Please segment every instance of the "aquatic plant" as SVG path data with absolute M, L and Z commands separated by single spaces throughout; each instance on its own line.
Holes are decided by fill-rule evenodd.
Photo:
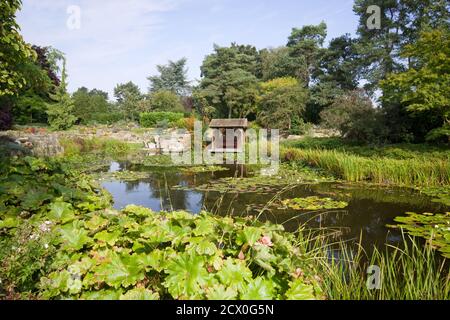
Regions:
M 399 228 L 414 236 L 424 238 L 430 246 L 439 250 L 445 258 L 450 258 L 450 212 L 442 214 L 432 213 L 424 213 L 420 214 L 411 212 L 407 212 L 405 216 L 400 216 L 395 218 L 395 221 L 400 224 L 394 225 L 389 225 L 390 227 Z
M 337 201 L 330 198 L 322 198 L 315 196 L 310 196 L 312 197 L 300 198 L 286 199 L 281 201 L 281 204 L 286 207 L 297 210 L 308 210 L 312 211 L 324 209 L 341 209 L 347 207 L 348 203 L 344 201 Z
M 450 184 L 450 161 L 447 159 L 419 159 L 419 158 L 399 160 L 382 157 L 365 157 L 353 155 L 345 152 L 333 150 L 319 150 L 290 148 L 288 149 L 282 149 L 282 159 L 289 161 L 300 161 L 305 164 L 314 167 L 320 168 L 340 179 L 353 182 L 370 182 L 380 184 L 407 185 L 408 186 L 437 186 Z
M 329 299 L 337 300 L 450 300 L 450 272 L 447 261 L 437 256 L 436 251 L 429 246 L 425 247 L 421 246 L 416 239 L 403 235 L 403 241 L 398 248 L 387 244 L 384 250 L 375 248 L 371 254 L 366 253 L 359 244 L 346 243 L 342 242 L 334 243 L 329 243 L 327 239 L 322 237 L 317 237 L 310 239 L 309 252 L 315 252 L 315 269 L 319 271 L 323 278 L 322 286 L 325 294 Z

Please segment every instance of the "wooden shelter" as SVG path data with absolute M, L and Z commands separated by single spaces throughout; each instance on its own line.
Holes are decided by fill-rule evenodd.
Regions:
M 209 151 L 212 152 L 222 152 L 239 153 L 244 151 L 244 149 L 246 138 L 246 131 L 248 127 L 248 119 L 213 119 L 210 123 L 209 128 L 213 130 L 212 141 Z

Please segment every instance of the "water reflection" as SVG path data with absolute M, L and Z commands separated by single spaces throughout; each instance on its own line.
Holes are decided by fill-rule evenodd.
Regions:
M 330 210 L 326 212 L 301 212 L 294 210 L 283 210 L 276 207 L 270 208 L 261 213 L 261 208 L 272 199 L 276 192 L 265 194 L 252 193 L 222 194 L 215 192 L 196 191 L 192 189 L 182 190 L 173 190 L 174 186 L 194 187 L 222 177 L 252 174 L 241 167 L 236 168 L 230 165 L 230 171 L 191 174 L 179 172 L 176 168 L 164 169 L 147 168 L 125 163 L 111 163 L 110 171 L 130 169 L 135 171 L 139 170 L 152 171 L 151 177 L 133 182 L 114 181 L 102 183 L 104 187 L 113 195 L 115 208 L 120 209 L 129 204 L 135 204 L 150 208 L 155 211 L 168 210 L 186 210 L 195 214 L 203 210 L 222 215 L 260 215 L 260 219 L 283 224 L 288 231 L 296 231 L 299 225 L 306 223 L 311 228 L 335 228 L 344 239 L 357 239 L 361 238 L 363 247 L 368 248 L 385 243 L 397 244 L 402 241 L 401 234 L 395 230 L 387 228 L 386 224 L 392 224 L 395 217 L 409 211 L 424 212 L 436 212 L 440 210 L 439 205 L 434 204 L 426 197 L 421 196 L 411 190 L 378 188 L 359 186 L 349 186 L 333 183 L 314 185 L 301 185 L 286 191 L 280 197 L 285 198 L 305 197 L 316 195 L 334 197 L 339 194 L 345 194 L 349 203 L 348 207 L 343 210 Z

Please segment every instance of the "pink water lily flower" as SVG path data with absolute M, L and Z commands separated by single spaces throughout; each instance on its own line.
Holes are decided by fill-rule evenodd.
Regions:
M 270 247 L 274 246 L 273 245 L 273 244 L 270 237 L 268 236 L 263 236 L 258 242 L 263 245 Z

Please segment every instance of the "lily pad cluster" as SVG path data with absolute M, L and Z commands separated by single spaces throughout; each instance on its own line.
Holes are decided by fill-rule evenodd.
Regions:
M 233 177 L 221 178 L 199 186 L 194 187 L 195 190 L 204 191 L 210 191 L 224 193 L 254 193 L 269 194 L 275 192 L 288 185 L 315 184 L 313 183 L 329 182 L 333 180 L 329 177 L 325 177 L 312 170 L 304 168 L 298 169 L 294 169 L 287 165 L 281 165 L 277 173 L 273 175 L 267 175 L 256 174 L 253 176 L 242 178 Z M 187 189 L 188 187 L 181 186 L 176 189 Z
M 151 175 L 151 173 L 143 171 L 136 171 L 125 170 L 121 171 L 109 172 L 104 172 L 92 175 L 98 180 L 105 181 L 113 181 L 117 180 L 122 181 L 136 181 L 149 178 Z
M 310 196 L 312 197 L 298 198 L 286 199 L 281 201 L 282 205 L 285 207 L 296 210 L 308 210 L 312 211 L 326 209 L 342 209 L 347 207 L 348 203 L 344 201 L 338 201 L 331 198 L 322 198 L 315 196 Z
M 220 166 L 210 165 L 206 166 L 193 166 L 185 167 L 181 168 L 181 172 L 186 173 L 197 173 L 212 172 L 229 171 L 230 169 L 226 167 Z
M 420 213 L 407 212 L 405 216 L 400 216 L 393 219 L 400 224 L 394 225 L 389 225 L 390 227 L 397 228 L 401 228 L 413 236 L 416 236 L 424 238 L 428 244 L 440 251 L 445 258 L 450 258 L 450 212 L 441 214 L 439 213 L 426 213 L 418 214 Z
M 446 206 L 450 207 L 450 186 L 442 186 L 440 187 L 431 187 L 419 188 L 419 191 L 433 198 L 432 201 L 435 202 L 444 204 Z

